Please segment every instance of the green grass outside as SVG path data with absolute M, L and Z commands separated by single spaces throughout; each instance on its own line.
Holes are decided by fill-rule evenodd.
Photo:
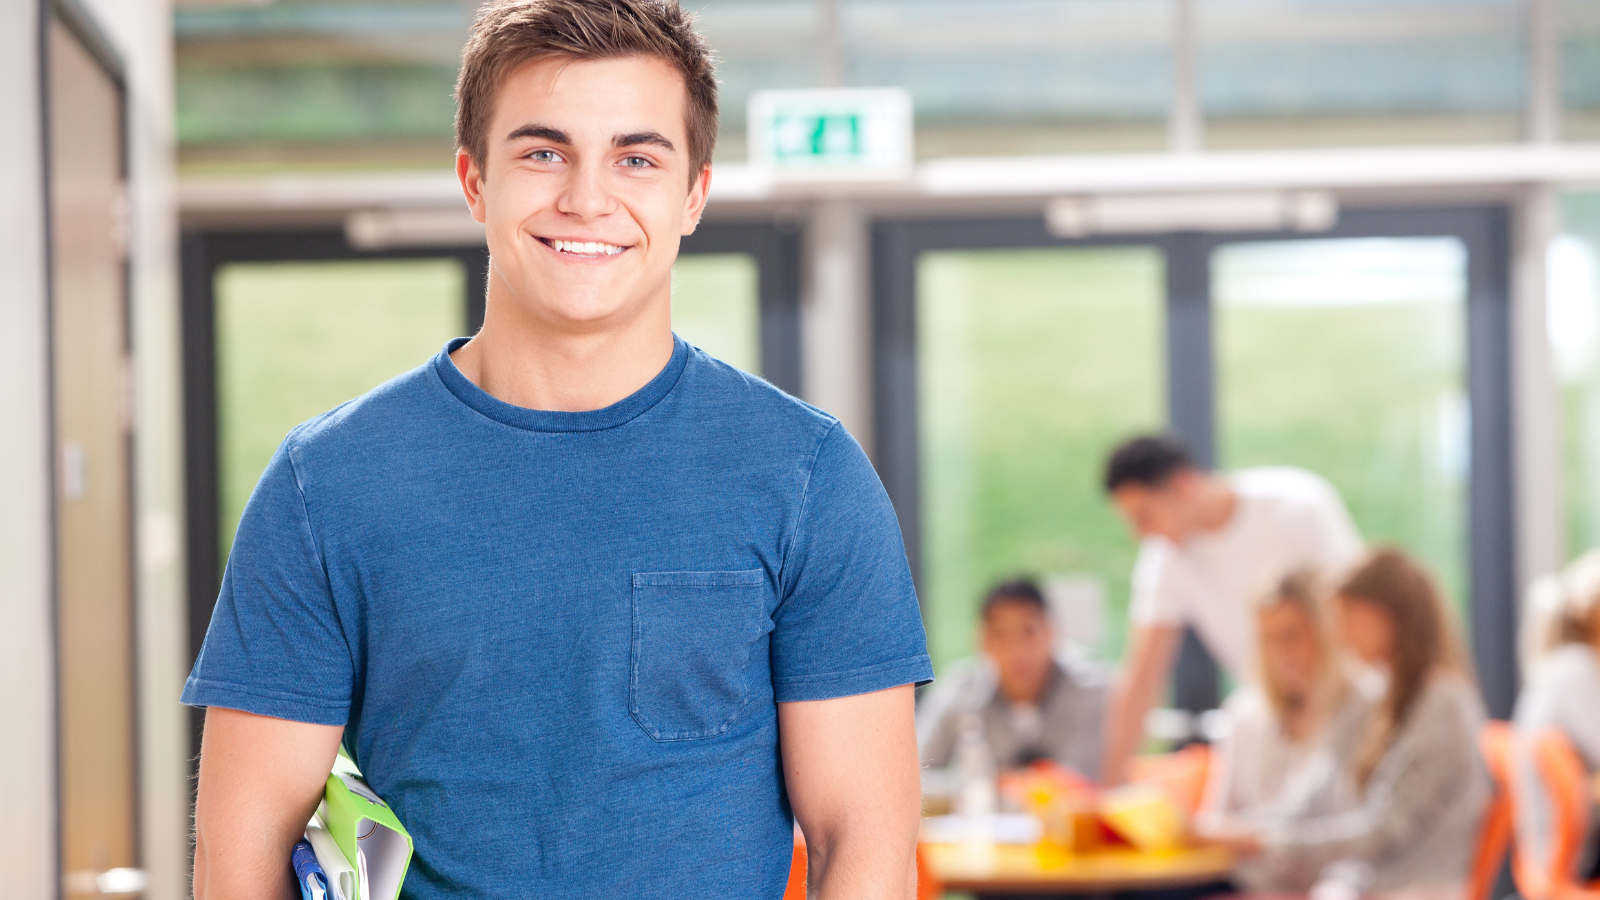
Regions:
M 973 636 L 980 596 L 989 584 L 1006 575 L 1076 573 L 1095 575 L 1108 585 L 1108 606 L 1099 654 L 1116 659 L 1124 641 L 1128 584 L 1136 546 L 1104 497 L 1099 482 L 1107 449 L 1127 434 L 1160 427 L 1165 420 L 1163 263 L 1158 251 L 1142 248 L 938 252 L 924 255 L 918 265 L 919 404 L 922 478 L 923 596 L 931 654 L 937 667 L 974 652 Z
M 244 505 L 276 448 L 291 428 L 429 360 L 450 337 L 465 333 L 465 273 L 455 260 L 381 261 L 236 264 L 221 269 L 216 280 L 216 337 L 221 521 L 220 545 L 225 559 Z
M 1292 464 L 1320 473 L 1339 490 L 1367 541 L 1399 544 L 1424 559 L 1458 607 L 1465 595 L 1465 458 L 1458 449 L 1466 434 L 1462 304 L 1419 303 L 1394 305 L 1303 308 L 1219 307 L 1217 311 L 1219 459 L 1224 468 Z

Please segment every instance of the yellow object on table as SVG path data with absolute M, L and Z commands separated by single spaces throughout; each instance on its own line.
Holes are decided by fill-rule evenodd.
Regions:
M 929 843 L 921 845 L 930 868 L 946 889 L 982 892 L 1020 891 L 1098 893 L 1110 891 L 1199 885 L 1222 879 L 1230 873 L 1234 861 L 1226 848 L 1210 847 L 1153 852 L 1125 849 L 1110 849 L 1089 853 L 1067 853 L 1051 846 L 995 845 L 990 853 L 974 854 L 971 847 L 960 844 Z
M 1106 792 L 1099 798 L 1098 809 L 1103 821 L 1137 848 L 1144 851 L 1169 851 L 1182 846 L 1185 835 L 1185 826 L 1183 813 L 1167 793 L 1154 785 L 1131 784 Z

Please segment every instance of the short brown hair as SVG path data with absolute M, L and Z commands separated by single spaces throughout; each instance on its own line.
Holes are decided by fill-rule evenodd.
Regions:
M 550 55 L 580 60 L 598 60 L 640 56 L 659 58 L 677 70 L 684 79 L 687 95 L 686 127 L 692 181 L 711 160 L 718 128 L 718 105 L 713 56 L 706 41 L 693 28 L 693 17 L 674 0 L 491 0 L 481 7 L 465 47 L 455 92 L 456 105 L 455 136 L 458 149 L 464 149 L 481 168 L 486 164 L 489 125 L 500 86 L 510 73 L 527 62 Z

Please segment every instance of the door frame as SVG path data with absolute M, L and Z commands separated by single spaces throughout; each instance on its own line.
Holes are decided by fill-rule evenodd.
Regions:
M 1159 248 L 1166 259 L 1168 428 L 1183 438 L 1205 466 L 1215 461 L 1216 406 L 1211 275 L 1212 252 L 1226 243 L 1367 237 L 1455 237 L 1467 251 L 1467 285 L 1465 310 L 1466 389 L 1470 410 L 1467 559 L 1471 641 L 1481 687 L 1491 715 L 1508 717 L 1519 685 L 1516 658 L 1515 515 L 1513 470 L 1510 316 L 1511 212 L 1503 205 L 1410 207 L 1343 209 L 1335 227 L 1322 231 L 1215 232 L 1063 238 L 1051 234 L 1042 218 L 882 220 L 872 226 L 874 399 L 878 470 L 898 513 L 914 578 L 921 580 L 921 525 L 916 362 L 916 262 L 923 252 L 942 250 L 1140 246 Z M 1176 695 L 1180 708 L 1201 709 L 1217 705 L 1215 666 L 1190 632 L 1177 671 Z

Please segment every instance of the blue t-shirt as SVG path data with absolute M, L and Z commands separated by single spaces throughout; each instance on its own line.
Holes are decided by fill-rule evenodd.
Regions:
M 416 842 L 404 893 L 410 898 L 779 897 L 791 866 L 792 818 L 781 778 L 776 703 L 853 695 L 932 679 L 922 625 L 894 512 L 866 456 L 837 420 L 677 340 L 670 363 L 637 393 L 605 409 L 574 413 L 529 410 L 500 402 L 468 381 L 447 357 L 460 338 L 427 364 L 294 429 L 269 464 L 242 516 L 206 641 L 183 693 L 183 702 L 338 726 L 371 785 L 394 809 Z

